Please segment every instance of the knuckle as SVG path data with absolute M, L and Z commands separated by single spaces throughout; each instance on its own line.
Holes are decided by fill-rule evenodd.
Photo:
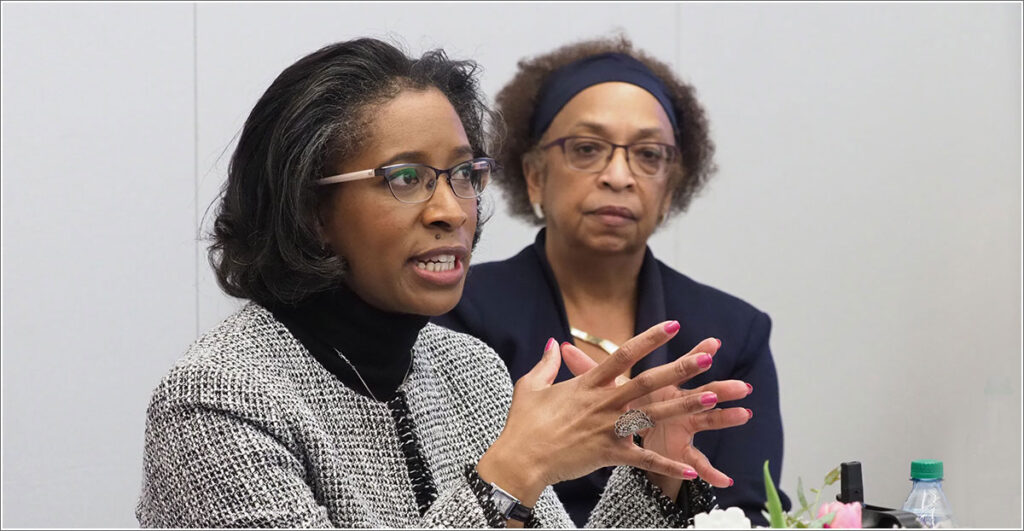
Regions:
M 717 416 L 712 413 L 702 415 L 702 429 L 707 430 L 713 429 L 716 425 L 716 420 Z
M 615 360 L 621 362 L 626 363 L 630 362 L 633 358 L 634 354 L 633 349 L 631 345 L 627 343 L 621 346 L 612 356 L 617 359 Z
M 655 388 L 656 383 L 652 375 L 646 372 L 644 372 L 636 376 L 633 380 L 637 383 L 635 385 L 642 390 L 650 391 Z
M 655 454 L 651 451 L 647 450 L 643 450 L 640 461 L 641 467 L 646 470 L 650 470 L 654 466 L 655 462 Z
M 689 375 L 690 371 L 686 358 L 679 358 L 674 364 L 674 369 L 676 376 L 681 377 L 685 377 Z

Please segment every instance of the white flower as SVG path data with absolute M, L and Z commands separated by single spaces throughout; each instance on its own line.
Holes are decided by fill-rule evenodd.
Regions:
M 725 510 L 716 509 L 712 509 L 710 513 L 699 513 L 694 516 L 694 529 L 751 529 L 751 522 L 740 508 L 736 507 L 730 507 Z

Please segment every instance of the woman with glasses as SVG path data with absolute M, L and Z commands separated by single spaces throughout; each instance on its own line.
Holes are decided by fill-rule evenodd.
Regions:
M 572 526 L 572 521 L 549 486 L 613 464 L 618 466 L 590 522 L 597 527 L 676 527 L 712 503 L 710 492 L 696 491 L 685 499 L 669 500 L 650 480 L 656 477 L 723 479 L 721 473 L 704 463 L 687 463 L 635 445 L 633 439 L 665 423 L 687 424 L 673 442 L 685 446 L 695 431 L 741 426 L 750 418 L 744 408 L 712 409 L 712 405 L 746 396 L 742 381 L 715 382 L 702 394 L 679 399 L 651 397 L 652 390 L 686 381 L 711 367 L 713 349 L 699 347 L 678 361 L 648 370 L 628 385 L 615 385 L 615 378 L 678 333 L 678 323 L 666 319 L 625 342 L 618 354 L 576 378 L 552 384 L 562 362 L 581 364 L 584 353 L 546 337 L 534 346 L 540 359 L 514 386 L 495 352 L 477 339 L 428 323 L 428 318 L 450 311 L 459 300 L 480 228 L 478 196 L 497 173 L 483 146 L 483 128 L 489 113 L 479 94 L 473 63 L 452 61 L 436 51 L 414 60 L 381 41 L 363 39 L 326 46 L 284 70 L 255 105 L 240 134 L 215 222 L 210 259 L 225 292 L 250 302 L 201 337 L 158 385 L 148 409 L 142 492 L 136 515 L 144 527 L 401 527 Z
M 495 177 L 513 214 L 542 227 L 534 243 L 509 260 L 474 266 L 468 278 L 463 298 L 457 308 L 436 322 L 474 335 L 493 347 L 506 363 L 513 378 L 527 373 L 539 357 L 533 345 L 548 337 L 573 343 L 587 355 L 561 369 L 556 381 L 564 381 L 611 357 L 629 337 L 664 319 L 679 319 L 681 332 L 620 377 L 622 382 L 640 371 L 672 361 L 698 343 L 698 349 L 715 354 L 715 366 L 687 384 L 688 391 L 669 387 L 655 394 L 662 398 L 693 396 L 715 380 L 740 379 L 752 384 L 740 405 L 755 411 L 752 420 L 739 429 L 698 433 L 691 444 L 677 445 L 679 424 L 663 423 L 644 439 L 642 446 L 694 465 L 711 461 L 724 475 L 709 478 L 721 506 L 740 506 L 754 523 L 766 524 L 762 514 L 765 496 L 762 468 L 766 458 L 778 485 L 782 458 L 782 435 L 776 374 L 769 345 L 770 317 L 740 299 L 697 282 L 658 261 L 646 245 L 651 234 L 672 215 L 683 211 L 711 174 L 713 148 L 706 117 L 692 87 L 678 80 L 666 65 L 633 48 L 625 38 L 581 42 L 520 62 L 519 71 L 495 98 L 507 127 L 496 157 L 507 170 Z M 583 524 L 594 507 L 612 472 L 606 469 L 554 486 L 576 523 Z M 657 476 L 654 482 L 671 497 L 685 497 L 695 484 Z M 689 255 L 697 261 L 705 251 L 695 249 Z

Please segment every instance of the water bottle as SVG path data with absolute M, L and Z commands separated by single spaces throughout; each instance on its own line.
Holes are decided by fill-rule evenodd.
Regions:
M 936 460 L 914 460 L 911 465 L 911 479 L 913 483 L 912 489 L 902 509 L 914 513 L 923 527 L 928 528 L 950 528 L 954 527 L 950 505 L 942 489 L 943 471 L 943 462 Z

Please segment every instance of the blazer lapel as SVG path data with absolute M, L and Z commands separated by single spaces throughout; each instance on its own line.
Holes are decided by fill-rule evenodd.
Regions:
M 644 260 L 639 274 L 638 283 L 637 307 L 635 319 L 635 334 L 638 334 L 657 324 L 666 320 L 665 293 L 659 266 L 649 247 L 645 251 Z M 669 355 L 668 342 L 639 361 L 631 372 L 635 375 L 644 370 L 664 364 L 670 360 Z

